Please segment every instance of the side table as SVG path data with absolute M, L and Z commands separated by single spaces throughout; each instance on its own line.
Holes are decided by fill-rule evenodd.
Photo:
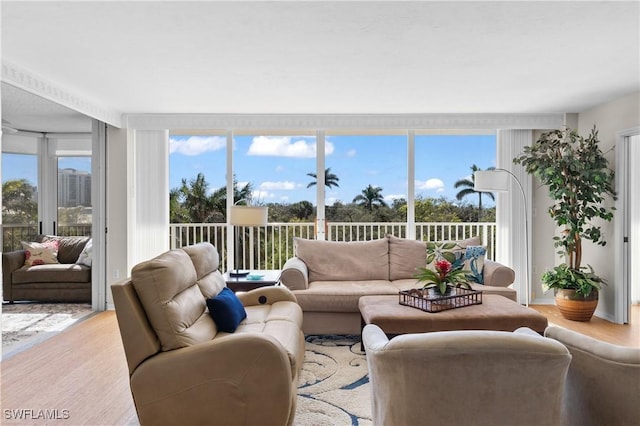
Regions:
M 228 287 L 235 292 L 242 291 L 249 291 L 258 288 L 268 286 L 276 285 L 279 283 L 280 279 L 281 270 L 252 270 L 248 276 L 238 277 L 231 277 L 228 271 L 224 274 L 224 278 Z M 248 278 L 253 275 L 255 276 L 259 275 L 262 276 L 258 279 L 254 279 Z

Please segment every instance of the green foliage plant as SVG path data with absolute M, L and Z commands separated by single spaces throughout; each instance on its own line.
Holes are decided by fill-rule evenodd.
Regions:
M 460 268 L 452 268 L 451 262 L 445 259 L 435 262 L 435 270 L 427 268 L 418 268 L 418 272 L 415 276 L 418 280 L 418 282 L 425 282 L 422 289 L 435 288 L 443 295 L 446 293 L 448 287 L 462 287 L 468 289 L 472 289 L 468 283 L 467 272 Z
M 513 160 L 515 164 L 522 164 L 527 172 L 537 177 L 548 190 L 549 195 L 554 202 L 548 211 L 558 227 L 562 228 L 561 234 L 553 238 L 555 247 L 561 250 L 557 252 L 565 257 L 566 265 L 560 265 L 543 275 L 542 281 L 546 288 L 555 288 L 576 289 L 577 293 L 586 296 L 594 289 L 599 289 L 603 280 L 595 275 L 592 268 L 582 267 L 582 240 L 585 239 L 602 246 L 607 245 L 600 227 L 593 219 L 612 220 L 614 207 L 608 207 L 604 204 L 607 197 L 616 198 L 614 186 L 614 173 L 608 166 L 608 161 L 599 147 L 598 133 L 595 126 L 585 139 L 572 129 L 556 130 L 542 134 L 532 146 L 524 148 L 524 153 Z
M 600 290 L 602 284 L 606 284 L 603 279 L 594 274 L 592 267 L 589 265 L 578 270 L 572 269 L 566 264 L 562 264 L 555 267 L 550 271 L 545 272 L 542 277 L 543 289 L 545 292 L 552 288 L 555 289 L 568 289 L 575 290 L 576 294 L 583 297 L 588 297 L 593 289 Z

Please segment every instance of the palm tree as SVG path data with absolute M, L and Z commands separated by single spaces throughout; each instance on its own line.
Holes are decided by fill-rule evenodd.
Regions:
M 486 194 L 491 200 L 495 200 L 493 193 L 489 192 L 475 191 L 474 187 L 475 177 L 474 175 L 476 171 L 480 171 L 483 170 L 476 166 L 474 163 L 471 167 L 472 172 L 470 180 L 466 178 L 456 181 L 454 185 L 455 188 L 464 187 L 456 195 L 456 199 L 460 201 L 465 197 L 469 195 L 478 194 L 478 216 L 477 220 L 480 221 L 482 213 L 482 194 Z M 485 170 L 494 170 L 496 167 L 490 167 Z
M 328 188 L 335 187 L 339 187 L 338 183 L 339 179 L 336 175 L 330 172 L 330 167 L 325 170 L 325 186 L 330 187 Z M 306 186 L 309 188 L 317 184 L 317 173 L 307 173 L 307 176 L 313 177 L 316 180 L 311 182 Z
M 220 216 L 222 222 L 226 222 L 226 207 L 227 193 L 226 186 L 224 186 L 214 191 L 211 197 L 212 201 L 212 207 L 218 216 Z M 234 174 L 233 181 L 233 202 L 242 205 L 248 205 L 252 197 L 253 187 L 250 182 L 246 184 L 241 188 L 238 187 L 238 182 Z
M 179 191 L 183 201 L 182 205 L 188 213 L 192 223 L 203 223 L 207 222 L 211 215 L 213 210 L 212 200 L 208 193 L 208 185 L 203 174 L 198 172 L 197 178 L 188 181 L 183 178 Z
M 378 187 L 374 187 L 369 184 L 362 192 L 353 199 L 353 202 L 364 207 L 366 209 L 371 211 L 375 207 L 388 207 L 381 193 L 383 188 Z

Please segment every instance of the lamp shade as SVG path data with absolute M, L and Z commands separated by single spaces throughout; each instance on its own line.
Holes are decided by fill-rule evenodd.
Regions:
M 264 226 L 268 224 L 268 207 L 256 206 L 232 206 L 231 211 L 230 224 L 237 226 Z
M 474 190 L 481 192 L 504 192 L 508 191 L 509 174 L 502 170 L 487 170 L 485 171 L 476 171 L 474 174 Z

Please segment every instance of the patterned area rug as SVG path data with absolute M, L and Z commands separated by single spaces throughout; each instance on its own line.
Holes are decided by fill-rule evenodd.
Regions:
M 2 355 L 3 359 L 38 343 L 52 336 L 86 316 L 92 313 L 91 304 L 55 303 L 23 303 L 17 302 L 13 304 L 2 304 L 1 327 L 2 334 Z
M 307 336 L 305 358 L 300 377 L 296 415 L 294 426 L 324 426 L 335 425 L 346 426 L 351 425 L 356 426 L 371 425 L 370 388 L 366 358 L 360 347 L 360 336 L 338 336 L 324 335 L 322 336 Z

